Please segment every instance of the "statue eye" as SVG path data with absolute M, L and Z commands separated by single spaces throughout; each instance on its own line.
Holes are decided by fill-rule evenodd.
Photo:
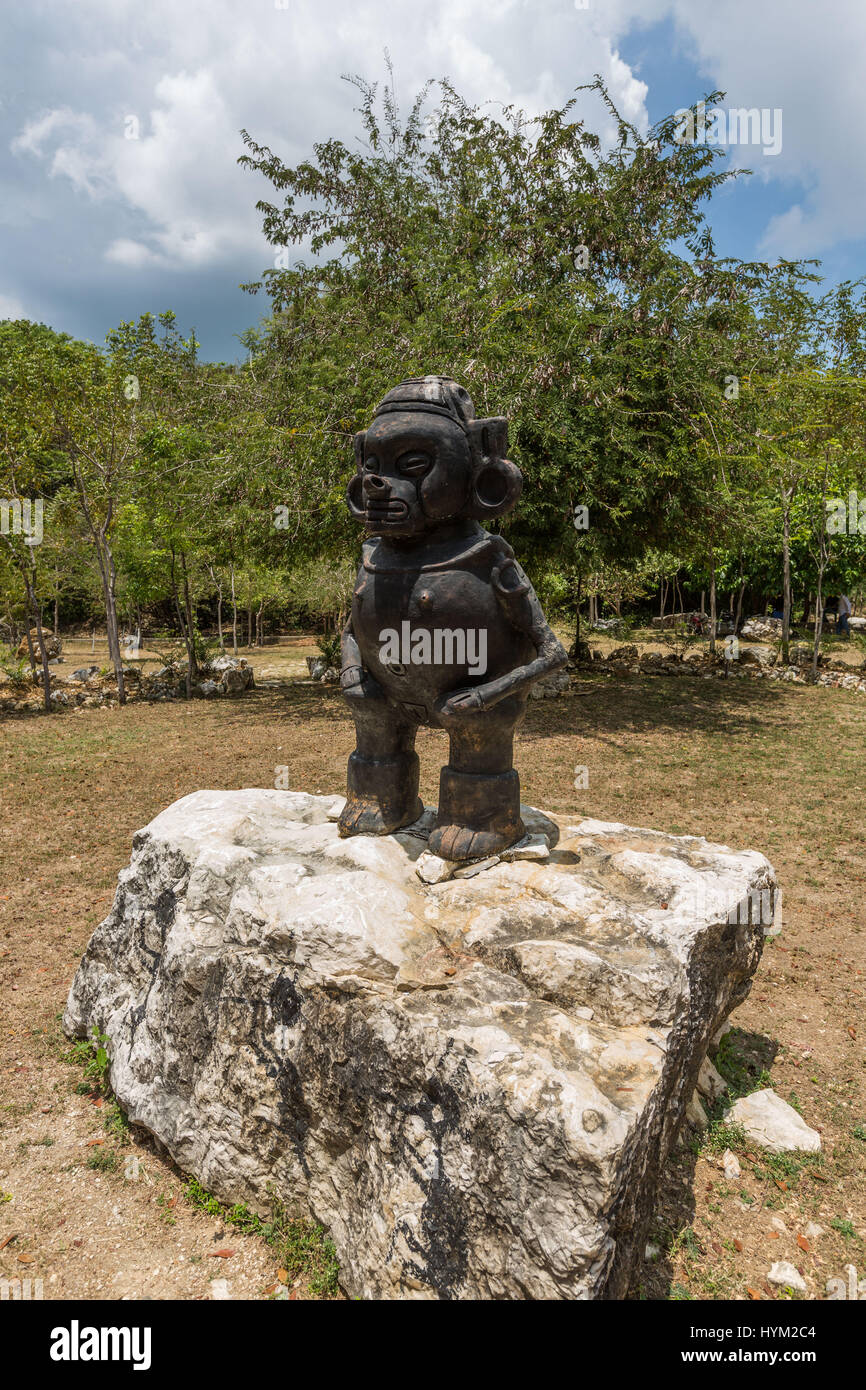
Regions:
M 379 466 L 378 459 L 374 456 L 369 456 L 364 463 L 364 470 L 368 472 L 375 472 Z
M 425 453 L 411 451 L 402 455 L 397 462 L 399 470 L 404 476 L 415 477 L 423 476 L 431 466 L 433 460 Z

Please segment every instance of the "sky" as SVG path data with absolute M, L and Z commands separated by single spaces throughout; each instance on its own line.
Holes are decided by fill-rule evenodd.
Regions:
M 468 100 L 514 103 L 533 114 L 564 102 L 576 88 L 600 72 L 621 112 L 641 129 L 717 88 L 725 91 L 723 125 L 709 128 L 732 167 L 753 170 L 714 196 L 709 214 L 718 252 L 750 259 L 819 258 L 829 284 L 866 273 L 866 144 L 857 125 L 866 59 L 866 0 L 544 0 L 276 0 L 32 0 L 0 11 L 0 318 L 28 318 L 99 344 L 119 321 L 172 308 L 184 333 L 194 328 L 207 360 L 235 361 L 244 354 L 237 335 L 267 312 L 267 299 L 238 289 L 274 262 L 254 203 L 271 192 L 262 177 L 238 167 L 242 127 L 291 165 L 310 155 L 315 140 L 355 140 L 357 92 L 343 75 L 383 80 L 387 48 L 404 105 L 428 78 L 447 76 Z M 728 111 L 755 108 L 761 117 L 746 133 Z M 604 113 L 598 105 L 581 109 L 604 135 Z

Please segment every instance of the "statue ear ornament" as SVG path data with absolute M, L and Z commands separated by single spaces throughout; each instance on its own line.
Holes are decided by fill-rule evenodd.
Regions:
M 467 429 L 473 469 L 467 515 L 478 520 L 492 519 L 511 511 L 522 491 L 523 480 L 521 472 L 505 455 L 507 447 L 507 420 L 501 416 L 471 420 Z
M 346 492 L 346 502 L 351 515 L 357 521 L 363 521 L 365 516 L 362 486 L 362 477 L 366 431 L 360 431 L 353 436 L 353 443 L 356 466 L 356 472 L 348 484 Z

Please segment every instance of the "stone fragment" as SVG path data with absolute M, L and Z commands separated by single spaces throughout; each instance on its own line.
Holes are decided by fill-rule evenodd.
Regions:
M 708 1100 L 711 1104 L 716 1102 L 727 1090 L 727 1084 L 707 1056 L 701 1066 L 698 1077 L 697 1088 L 700 1094 Z
M 705 1130 L 708 1126 L 708 1119 L 697 1090 L 695 1090 L 686 1108 L 686 1120 L 694 1129 Z
M 733 1025 L 728 1018 L 722 1025 L 713 1035 L 710 1041 L 710 1051 L 715 1052 L 717 1051 L 724 1035 L 732 1029 Z
M 505 862 L 512 862 L 518 860 L 534 860 L 539 861 L 549 859 L 550 850 L 547 838 L 542 834 L 527 834 L 523 839 L 513 846 L 500 852 L 498 858 Z
M 423 852 L 415 864 L 415 872 L 422 881 L 429 884 L 445 882 L 453 876 L 456 865 L 428 852 Z
M 500 862 L 500 856 L 496 855 L 484 859 L 480 861 L 457 867 L 453 867 L 452 877 L 460 879 L 465 879 L 472 878 L 486 870 L 491 868 Z
M 802 1150 L 817 1153 L 821 1148 L 821 1137 L 815 1130 L 809 1127 L 797 1111 L 781 1098 L 770 1087 L 738 1099 L 728 1111 L 726 1117 L 730 1123 L 740 1125 L 750 1139 L 772 1153 L 778 1153 Z
M 807 1286 L 803 1277 L 795 1266 L 787 1261 L 777 1261 L 771 1267 L 767 1275 L 768 1282 L 780 1287 L 786 1287 L 796 1292 L 807 1293 Z

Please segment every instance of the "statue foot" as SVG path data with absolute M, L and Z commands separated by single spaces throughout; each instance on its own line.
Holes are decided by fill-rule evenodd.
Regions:
M 513 769 L 502 773 L 482 774 L 465 772 L 448 766 L 442 769 L 440 777 L 440 793 L 437 823 L 430 835 L 428 845 L 430 852 L 446 860 L 463 861 L 489 857 L 518 842 L 526 833 L 520 814 L 520 792 L 518 775 Z
M 518 835 L 457 825 L 435 826 L 429 837 L 428 846 L 429 852 L 449 861 L 465 861 L 489 857 L 498 853 L 516 842 L 524 835 L 523 828 Z
M 376 758 L 354 752 L 349 759 L 347 782 L 347 800 L 339 819 L 338 827 L 341 838 L 356 835 L 386 835 L 417 820 L 423 812 L 423 804 L 418 796 L 419 774 L 419 759 L 413 751 Z
M 423 812 L 423 804 L 418 797 L 415 803 L 408 811 L 401 815 L 394 812 L 387 814 L 377 799 L 362 797 L 348 800 L 340 816 L 338 824 L 339 835 L 344 838 L 356 835 L 387 835 L 404 826 L 411 824 L 419 818 Z

